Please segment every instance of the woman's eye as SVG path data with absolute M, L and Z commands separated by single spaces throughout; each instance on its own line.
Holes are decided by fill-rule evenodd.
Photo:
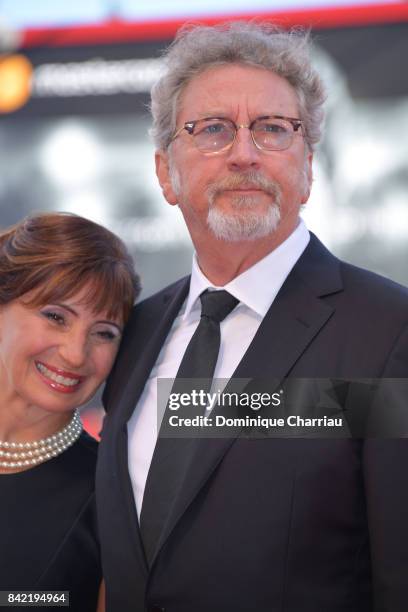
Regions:
M 119 336 L 118 334 L 110 330 L 101 330 L 96 332 L 97 337 L 105 341 L 113 341 L 120 337 Z
M 63 315 L 54 311 L 43 311 L 42 314 L 45 318 L 59 325 L 64 325 L 65 323 L 65 319 Z

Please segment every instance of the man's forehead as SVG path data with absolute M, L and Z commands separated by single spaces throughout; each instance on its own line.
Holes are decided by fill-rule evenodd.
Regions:
M 237 107 L 244 106 L 251 110 L 263 113 L 292 113 L 297 111 L 298 103 L 296 93 L 294 89 L 287 80 L 274 72 L 261 67 L 238 64 L 229 64 L 210 67 L 194 77 L 189 81 L 181 95 L 178 106 L 178 116 L 184 115 L 183 120 L 194 119 L 207 116 L 209 112 L 212 116 L 223 115 L 236 111 Z

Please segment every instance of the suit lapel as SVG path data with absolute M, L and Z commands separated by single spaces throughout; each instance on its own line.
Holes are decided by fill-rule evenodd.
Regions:
M 146 561 L 139 525 L 139 521 L 137 515 L 132 485 L 129 474 L 128 463 L 128 447 L 127 424 L 122 424 L 118 433 L 115 438 L 116 444 L 115 452 L 118 469 L 118 485 L 120 489 L 121 501 L 119 501 L 126 512 L 126 517 L 128 524 L 127 529 L 127 533 L 133 535 L 130 539 L 130 544 L 137 543 L 134 549 L 138 561 L 147 576 L 148 570 L 148 565 Z
M 342 290 L 339 263 L 313 235 L 309 245 L 291 272 L 262 322 L 249 348 L 234 373 L 233 378 L 252 379 L 276 379 L 276 386 L 287 375 L 315 337 L 333 314 L 335 308 L 319 298 Z M 174 505 L 158 543 L 156 556 L 183 514 L 222 460 L 242 429 L 238 428 L 227 438 L 197 439 L 195 453 L 180 494 Z
M 322 327 L 332 315 L 334 310 L 331 306 L 318 298 L 311 291 L 303 282 L 299 274 L 295 270 L 284 285 L 263 320 L 252 342 L 242 360 L 234 373 L 234 378 L 277 378 L 277 386 L 280 379 L 285 377 Z
M 138 316 L 137 307 L 134 316 L 135 324 L 129 334 L 130 342 L 123 350 L 119 358 L 117 367 L 125 377 L 132 368 L 132 373 L 122 392 L 119 388 L 112 391 L 111 409 L 108 414 L 108 418 L 112 420 L 110 431 L 114 456 L 114 463 L 118 468 L 118 485 L 121 498 L 118 502 L 126 511 L 126 518 L 128 522 L 128 533 L 133 534 L 132 542 L 136 542 L 135 553 L 138 561 L 147 573 L 147 567 L 134 500 L 134 496 L 128 469 L 128 450 L 127 423 L 137 403 L 167 335 L 183 303 L 188 292 L 189 278 L 186 278 L 168 291 L 163 293 L 162 298 L 154 311 L 150 312 L 147 320 Z M 133 365 L 136 360 L 137 368 Z
M 187 295 L 189 287 L 189 277 L 187 277 L 174 288 L 164 293 L 160 302 L 154 311 L 149 312 L 149 320 L 138 319 L 138 312 L 136 308 L 134 317 L 136 321 L 136 327 L 129 332 L 132 341 L 121 357 L 118 368 L 124 366 L 124 372 L 132 372 L 129 379 L 116 398 L 118 412 L 121 423 L 127 422 L 133 412 L 165 340 L 178 313 Z

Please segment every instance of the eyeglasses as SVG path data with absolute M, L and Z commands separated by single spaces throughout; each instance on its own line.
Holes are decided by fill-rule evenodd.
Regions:
M 258 117 L 248 125 L 238 124 L 227 118 L 209 117 L 194 121 L 189 121 L 176 131 L 171 140 L 172 141 L 178 137 L 184 129 L 193 137 L 194 145 L 204 154 L 214 154 L 223 152 L 229 149 L 234 143 L 238 130 L 242 128 L 249 128 L 255 146 L 260 150 L 273 151 L 282 151 L 290 147 L 296 135 L 303 135 L 302 128 L 302 120 L 278 115 Z

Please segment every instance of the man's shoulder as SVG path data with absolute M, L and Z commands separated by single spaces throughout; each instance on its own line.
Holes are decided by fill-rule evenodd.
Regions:
M 408 288 L 386 277 L 379 274 L 343 261 L 340 261 L 341 274 L 345 284 L 345 289 L 353 289 L 364 294 L 368 297 L 387 300 L 390 305 L 393 303 L 408 306 Z
M 189 276 L 185 276 L 155 293 L 143 299 L 134 306 L 127 326 L 128 328 L 140 320 L 145 318 L 154 319 L 163 310 L 173 297 L 186 290 L 188 286 L 190 277 Z
M 163 317 L 171 318 L 172 311 L 178 311 L 188 292 L 189 282 L 189 276 L 186 276 L 171 284 L 154 294 L 142 300 L 133 307 L 130 317 L 126 324 L 120 351 L 119 356 L 121 356 L 128 350 L 133 351 L 133 345 L 135 341 L 145 342 L 156 329 L 158 324 L 163 321 Z
M 169 299 L 183 289 L 189 281 L 190 277 L 189 275 L 181 278 L 162 289 L 156 292 L 148 297 L 144 299 L 135 306 L 135 310 L 139 310 L 148 309 L 156 304 L 164 304 L 169 301 Z
M 390 338 L 398 338 L 408 327 L 408 289 L 388 278 L 345 262 L 340 262 L 340 269 L 344 290 L 337 298 L 335 306 L 345 314 L 350 325 L 363 334 L 365 329 L 379 337 L 386 336 Z
M 145 356 L 146 346 L 151 343 L 153 336 L 157 336 L 155 346 L 159 348 L 158 342 L 165 339 L 166 332 L 188 292 L 189 282 L 188 276 L 173 283 L 135 305 L 126 326 L 118 355 L 111 373 L 108 379 L 104 394 L 104 403 L 106 407 L 109 402 L 109 397 L 119 393 L 118 389 L 122 386 L 124 377 L 127 377 L 134 367 L 136 359 L 139 365 Z M 160 328 L 160 334 L 157 333 Z
M 353 324 L 362 329 L 367 327 L 371 329 L 375 323 L 378 334 L 382 330 L 392 335 L 399 334 L 401 329 L 407 328 L 408 322 L 408 288 L 386 277 L 342 260 L 336 258 L 339 279 L 341 286 L 333 296 L 329 295 L 326 298 L 339 315 L 343 314 L 352 326 Z
M 408 288 L 384 276 L 340 259 L 330 252 L 316 237 L 312 235 L 309 252 L 305 251 L 305 265 L 302 265 L 303 279 L 310 284 L 314 286 L 319 283 L 319 278 L 325 278 L 325 283 L 329 288 L 331 283 L 337 291 L 344 292 L 345 297 L 358 299 L 363 302 L 375 304 L 387 304 L 389 309 L 396 307 L 403 308 L 408 316 Z M 338 277 L 334 283 L 329 282 L 334 277 Z

